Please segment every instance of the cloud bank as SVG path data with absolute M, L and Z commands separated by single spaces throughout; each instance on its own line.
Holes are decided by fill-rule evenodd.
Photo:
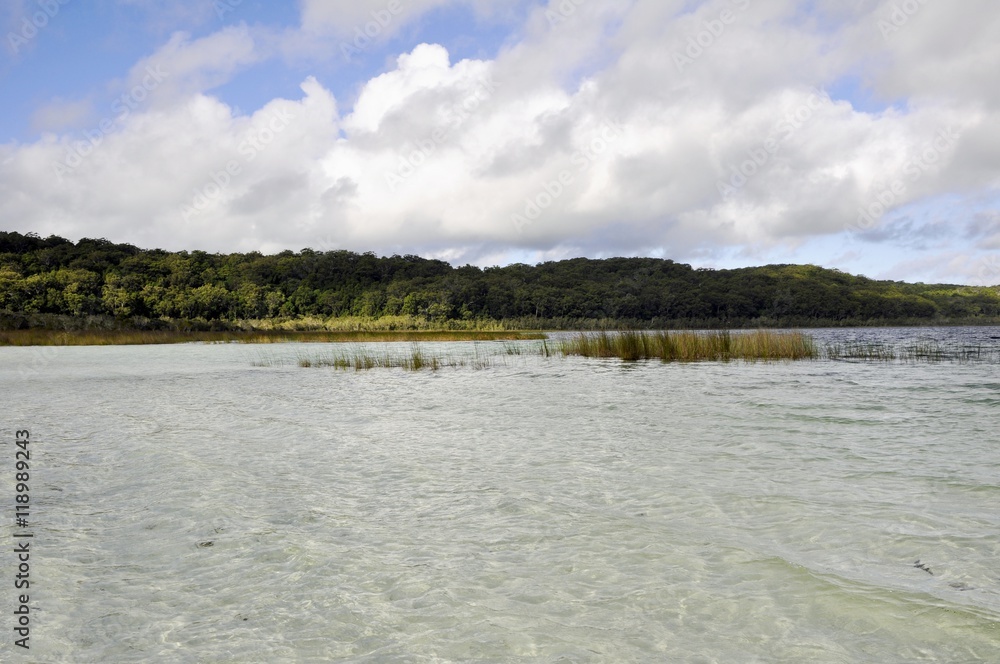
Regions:
M 371 39 L 392 40 L 432 13 L 460 4 L 488 22 L 498 3 L 443 0 L 337 3 L 305 0 L 297 29 L 280 31 L 263 26 L 230 25 L 199 39 L 180 32 L 127 69 L 116 104 L 82 130 L 55 129 L 31 144 L 0 144 L 0 225 L 69 237 L 102 236 L 139 245 L 230 251 L 337 248 L 413 253 L 478 264 L 575 256 L 654 255 L 707 264 L 736 259 L 748 264 L 785 256 L 823 256 L 849 267 L 883 251 L 881 276 L 1000 283 L 985 267 L 1000 245 L 1000 91 L 996 74 L 1000 56 L 1000 8 L 984 0 L 955 5 L 927 0 L 796 3 L 788 0 L 718 0 L 693 4 L 679 0 L 556 0 L 532 5 L 493 59 L 456 61 L 441 44 L 413 42 L 377 75 L 359 82 L 355 98 L 340 100 L 313 76 L 303 80 L 298 98 L 276 98 L 249 114 L 227 105 L 213 90 L 239 74 L 286 54 L 294 42 L 319 60 L 341 57 L 340 48 L 373 21 L 386 23 Z M 75 117 L 70 101 L 43 109 L 47 118 Z

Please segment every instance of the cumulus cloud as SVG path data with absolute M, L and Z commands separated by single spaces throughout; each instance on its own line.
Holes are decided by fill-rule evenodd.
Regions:
M 1000 99 L 995 65 L 1000 59 L 1000 42 L 995 38 L 1000 32 L 1000 15 L 995 4 L 987 0 L 970 0 L 959 5 L 916 0 L 905 2 L 887 0 L 879 4 L 861 25 L 879 36 L 871 50 L 885 53 L 884 66 L 874 70 L 874 82 L 881 93 L 890 98 L 944 98 L 997 109 Z
M 134 114 L 124 121 L 121 130 L 103 137 L 103 142 L 71 169 L 61 165 L 73 141 L 52 135 L 34 145 L 7 152 L 8 156 L 0 166 L 0 216 L 68 237 L 84 235 L 128 238 L 140 245 L 172 245 L 171 234 L 189 246 L 257 248 L 282 237 L 280 228 L 289 218 L 275 219 L 276 210 L 285 206 L 298 215 L 300 202 L 308 209 L 308 197 L 265 196 L 249 216 L 238 212 L 248 207 L 244 199 L 283 179 L 309 178 L 309 167 L 321 156 L 318 147 L 332 144 L 337 128 L 337 111 L 334 99 L 312 79 L 302 85 L 304 96 L 298 100 L 275 99 L 251 116 L 240 116 L 214 98 L 198 95 L 170 109 Z M 269 224 L 267 232 L 259 234 L 253 226 L 257 218 Z M 234 162 L 240 166 L 236 174 L 227 173 L 227 166 Z M 40 199 L 49 201 L 48 206 L 38 206 Z
M 151 73 L 157 73 L 163 80 L 158 81 L 153 99 L 161 103 L 172 103 L 212 89 L 230 80 L 234 74 L 259 61 L 264 57 L 249 29 L 244 25 L 227 27 L 206 37 L 193 40 L 190 34 L 183 32 L 174 33 L 168 41 L 155 52 L 132 67 L 127 77 L 125 86 L 126 90 L 147 84 Z
M 275 99 L 251 115 L 242 115 L 212 96 L 210 90 L 271 54 L 259 32 L 235 25 L 198 40 L 180 32 L 132 69 L 124 87 L 140 85 L 152 66 L 168 72 L 154 102 L 121 121 L 81 165 L 55 176 L 53 168 L 74 147 L 74 136 L 58 133 L 58 112 L 45 110 L 52 132 L 32 145 L 5 145 L 0 152 L 0 219 L 72 237 L 102 235 L 146 245 L 222 250 L 312 248 L 415 252 L 460 261 L 483 262 L 521 256 L 643 254 L 685 259 L 733 254 L 765 256 L 821 238 L 857 236 L 862 250 L 881 244 L 938 254 L 899 262 L 886 273 L 966 275 L 958 254 L 977 259 L 997 247 L 1000 129 L 993 69 L 1000 12 L 985 2 L 970 2 L 968 13 L 925 2 L 910 14 L 893 16 L 893 2 L 816 2 L 811 13 L 789 0 L 715 0 L 694 5 L 680 0 L 552 0 L 529 10 L 517 36 L 491 60 L 454 60 L 440 44 L 416 44 L 361 87 L 351 108 L 339 108 L 331 92 L 313 78 L 304 81 L 300 99 Z M 302 29 L 344 35 L 388 5 L 383 2 L 338 3 L 303 0 Z M 885 106 L 862 110 L 832 93 L 844 78 L 858 78 Z M 915 208 L 946 198 L 953 204 L 947 216 L 915 222 Z M 394 29 L 449 1 L 413 0 Z M 471 3 L 486 14 L 493 3 Z M 948 244 L 965 236 L 967 248 Z

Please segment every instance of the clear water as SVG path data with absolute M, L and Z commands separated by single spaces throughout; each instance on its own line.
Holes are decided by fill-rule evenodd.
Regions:
M 13 430 L 29 427 L 33 440 L 32 650 L 26 662 L 453 662 L 1000 662 L 1000 368 L 995 364 L 810 362 L 765 364 L 639 364 L 507 353 L 519 344 L 426 344 L 428 351 L 493 358 L 486 369 L 344 371 L 297 367 L 298 358 L 331 352 L 321 345 L 214 345 L 0 349 L 4 490 L 13 494 Z M 998 344 L 999 329 L 820 332 L 820 339 L 933 336 Z M 6 580 L 0 593 L 3 634 L 10 635 L 14 591 Z M 12 510 L 4 510 L 0 542 L 11 543 Z M 13 579 L 13 554 L 0 554 L 0 575 Z M 2 637 L 0 661 L 13 660 L 9 637 Z

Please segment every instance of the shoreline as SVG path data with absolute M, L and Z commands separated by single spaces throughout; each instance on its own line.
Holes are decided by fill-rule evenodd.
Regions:
M 0 347 L 78 346 L 139 345 L 164 345 L 188 343 L 230 343 L 253 344 L 294 343 L 404 342 L 439 341 L 509 341 L 546 339 L 545 333 L 534 331 L 432 330 L 360 331 L 337 331 L 321 330 L 305 331 L 283 330 L 223 331 L 91 330 L 57 330 L 30 329 L 0 331 Z

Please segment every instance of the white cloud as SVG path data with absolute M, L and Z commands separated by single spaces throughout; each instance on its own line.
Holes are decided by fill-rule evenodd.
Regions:
M 943 98 L 995 108 L 1000 107 L 1000 90 L 997 85 L 996 63 L 1000 61 L 1000 14 L 995 3 L 988 0 L 970 0 L 958 4 L 924 1 L 899 2 L 882 2 L 868 20 L 875 24 L 869 27 L 876 45 L 873 50 L 883 49 L 887 57 L 884 67 L 876 70 L 875 82 L 881 92 L 889 97 L 924 97 Z
M 225 28 L 206 37 L 194 40 L 189 33 L 175 32 L 164 46 L 151 55 L 137 63 L 129 72 L 125 85 L 126 90 L 142 84 L 151 71 L 164 72 L 164 82 L 157 87 L 156 93 L 152 98 L 157 103 L 172 103 L 212 89 L 229 81 L 234 74 L 263 59 L 264 55 L 258 47 L 253 34 L 244 24 Z
M 222 247 L 228 244 L 248 250 L 281 236 L 281 227 L 289 218 L 274 218 L 278 204 L 288 204 L 298 213 L 295 203 L 279 198 L 253 212 L 272 224 L 265 238 L 253 232 L 243 215 L 218 214 L 278 178 L 309 178 L 309 167 L 335 139 L 338 121 L 335 100 L 313 80 L 303 83 L 304 97 L 298 101 L 276 99 L 251 116 L 235 116 L 230 108 L 212 98 L 200 95 L 169 109 L 132 114 L 74 169 L 59 175 L 55 168 L 72 144 L 71 138 L 50 135 L 34 145 L 11 151 L 9 162 L 0 164 L 0 218 L 20 219 L 41 231 L 70 236 L 124 237 L 143 245 L 174 246 L 178 240 L 183 244 Z M 182 212 L 233 160 L 241 165 L 240 172 L 204 212 L 185 218 Z
M 928 243 L 907 243 L 926 253 L 892 267 L 895 272 L 955 274 L 956 255 L 980 256 L 996 247 L 1000 116 L 990 79 L 1000 10 L 975 2 L 976 13 L 943 16 L 932 2 L 884 39 L 877 24 L 892 2 L 819 3 L 810 15 L 790 0 L 717 0 L 692 7 L 681 0 L 587 0 L 558 15 L 561 0 L 554 0 L 530 13 L 518 39 L 493 59 L 452 62 L 444 47 L 423 43 L 402 54 L 388 71 L 363 83 L 353 108 L 340 111 L 330 92 L 310 78 L 299 100 L 276 99 L 249 118 L 238 114 L 206 92 L 269 54 L 260 33 L 236 26 L 195 41 L 181 33 L 131 70 L 130 86 L 154 63 L 170 73 L 157 102 L 129 116 L 78 169 L 58 180 L 51 167 L 74 145 L 69 135 L 50 134 L 31 146 L 3 146 L 0 162 L 0 219 L 42 232 L 76 237 L 102 235 L 143 245 L 220 250 L 315 248 L 415 252 L 461 261 L 516 256 L 651 254 L 686 260 L 722 255 L 764 256 L 794 250 L 815 238 L 847 236 L 861 208 L 875 209 L 867 240 L 850 251 L 878 250 L 875 242 L 902 243 L 899 213 L 952 195 L 955 205 L 933 228 L 957 230 Z M 304 1 L 302 22 L 307 28 L 347 30 L 384 3 L 325 3 Z M 879 112 L 864 112 L 823 91 L 858 71 L 870 73 L 876 95 L 903 102 Z M 244 149 L 283 114 L 291 118 L 259 149 Z M 935 23 L 966 40 L 959 48 L 938 38 Z M 416 15 L 444 2 L 416 0 L 408 5 Z M 986 229 L 970 240 L 965 228 Z M 223 174 L 232 161 L 240 173 Z M 214 181 L 229 180 L 215 195 Z M 832 255 L 853 255 L 836 246 Z

